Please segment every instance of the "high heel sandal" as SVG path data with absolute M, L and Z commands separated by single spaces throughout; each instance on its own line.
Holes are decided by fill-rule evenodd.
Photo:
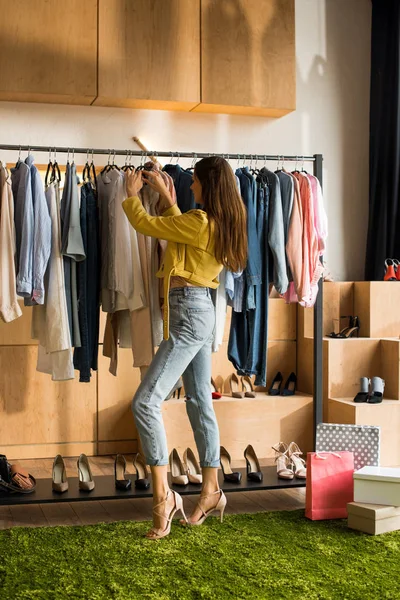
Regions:
M 294 476 L 293 470 L 291 468 L 292 462 L 288 455 L 288 448 L 286 444 L 282 442 L 271 448 L 276 452 L 275 461 L 277 464 L 277 474 L 278 478 L 288 480 L 292 480 Z
M 223 491 L 220 489 L 216 491 L 209 494 L 201 494 L 199 502 L 197 504 L 198 508 L 202 511 L 202 516 L 196 521 L 192 522 L 186 519 L 186 525 L 195 526 L 201 525 L 212 512 L 217 511 L 220 513 L 220 522 L 223 523 L 223 514 L 226 507 L 227 501 L 226 497 Z M 201 504 L 201 498 L 207 498 L 213 495 L 220 493 L 220 497 L 216 505 L 208 510 L 204 510 Z M 180 522 L 183 524 L 185 523 L 182 521 Z
M 250 376 L 242 376 L 241 378 L 242 384 L 242 388 L 244 392 L 245 397 L 255 398 L 256 394 L 254 390 L 253 382 Z
M 151 486 L 148 477 L 148 472 L 145 460 L 139 452 L 134 456 L 133 463 L 133 467 L 135 468 L 136 474 L 135 487 L 138 489 L 147 489 Z
M 346 338 L 353 337 L 357 332 L 357 337 L 359 332 L 360 324 L 358 316 L 342 316 L 341 319 L 345 318 L 349 318 L 349 326 L 345 327 L 338 333 L 331 332 L 328 337 L 341 339 Z
M 244 397 L 244 393 L 239 389 L 239 380 L 236 374 L 234 372 L 229 378 L 229 386 L 232 398 L 242 398 Z
M 248 445 L 244 451 L 244 455 L 246 462 L 246 466 L 247 478 L 254 481 L 258 482 L 262 482 L 263 476 L 257 456 L 252 445 Z
M 305 461 L 299 457 L 303 454 L 299 447 L 295 442 L 290 442 L 288 449 L 288 453 L 289 457 L 293 464 L 294 472 L 294 476 L 299 479 L 306 479 L 306 472 Z
M 171 529 L 171 525 L 173 517 L 178 510 L 180 510 L 184 518 L 184 520 L 187 524 L 187 518 L 184 511 L 182 497 L 178 493 L 173 490 L 168 490 L 166 497 L 160 502 L 153 507 L 153 514 L 154 514 L 162 518 L 166 519 L 167 523 L 166 527 L 164 529 L 152 527 L 146 534 L 145 537 L 151 540 L 156 540 L 160 539 L 169 535 Z M 174 507 L 171 511 L 168 517 L 161 513 L 154 509 L 156 509 L 167 501 L 171 493 L 174 495 L 175 503 Z
M 384 277 L 384 281 L 395 281 L 397 280 L 395 268 L 396 264 L 395 260 L 389 258 L 385 260 L 385 265 L 386 269 Z
M 183 458 L 183 463 L 186 470 L 187 475 L 189 483 L 198 484 L 202 484 L 202 474 L 201 469 L 197 460 L 191 448 L 187 448 L 184 453 Z
M 186 486 L 189 481 L 184 466 L 177 450 L 174 448 L 171 453 L 169 458 L 169 462 L 171 475 L 171 480 L 174 485 Z
M 221 467 L 223 474 L 224 480 L 231 483 L 240 483 L 242 475 L 240 472 L 233 472 L 231 468 L 231 458 L 229 454 L 225 448 L 222 445 L 220 448 L 220 461 Z

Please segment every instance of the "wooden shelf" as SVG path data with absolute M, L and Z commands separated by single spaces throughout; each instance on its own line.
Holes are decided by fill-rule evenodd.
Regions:
M 355 424 L 362 425 L 375 425 L 381 427 L 381 466 L 391 466 L 396 464 L 400 464 L 400 437 L 398 433 L 400 429 L 400 401 L 393 399 L 384 399 L 382 403 L 377 404 L 361 403 L 354 403 L 352 398 L 347 397 L 343 398 L 330 398 L 328 404 L 328 422 L 333 423 Z

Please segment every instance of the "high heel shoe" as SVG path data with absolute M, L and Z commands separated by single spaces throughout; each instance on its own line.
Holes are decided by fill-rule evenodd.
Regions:
M 59 453 L 55 458 L 53 463 L 52 480 L 52 491 L 59 493 L 65 493 L 68 489 L 68 483 L 65 465 L 63 458 Z
M 184 453 L 183 460 L 184 466 L 186 470 L 189 483 L 198 484 L 202 484 L 202 473 L 198 462 L 191 448 L 187 448 Z
M 231 483 L 240 483 L 242 475 L 240 472 L 233 472 L 231 468 L 231 458 L 229 454 L 225 448 L 222 445 L 220 448 L 220 461 L 221 467 L 223 474 L 224 480 Z
M 280 371 L 275 376 L 268 391 L 269 395 L 280 395 L 281 386 L 283 382 L 283 377 Z
M 223 396 L 222 395 L 217 387 L 215 380 L 212 377 L 211 379 L 212 397 L 214 399 L 219 399 Z
M 184 511 L 182 497 L 178 493 L 173 490 L 168 490 L 166 497 L 159 503 L 153 507 L 153 514 L 166 519 L 167 523 L 166 527 L 163 529 L 154 527 L 149 530 L 145 536 L 147 539 L 154 540 L 160 539 L 169 535 L 171 528 L 172 519 L 177 511 L 180 510 L 184 518 L 184 520 L 187 524 L 187 518 Z M 156 509 L 167 501 L 171 493 L 174 495 L 175 504 L 168 517 L 161 513 L 156 511 Z
M 248 445 L 244 451 L 244 455 L 246 462 L 246 466 L 247 478 L 253 481 L 262 482 L 263 478 L 263 474 L 262 474 L 260 466 L 259 461 L 252 445 Z
M 305 461 L 299 457 L 303 454 L 299 447 L 295 442 L 290 442 L 288 449 L 288 455 L 293 464 L 294 476 L 299 479 L 306 479 L 306 472 Z
M 352 337 L 356 334 L 358 335 L 359 330 L 360 326 L 359 318 L 356 316 L 349 316 L 349 326 L 343 329 L 338 333 L 331 332 L 327 337 L 342 339 Z M 346 318 L 345 316 L 340 318 Z
M 137 453 L 134 457 L 133 462 L 133 466 L 135 469 L 136 473 L 135 488 L 144 490 L 150 488 L 150 483 L 148 477 L 148 472 L 146 463 L 144 459 L 140 453 Z
M 171 453 L 169 459 L 171 478 L 172 484 L 176 485 L 185 486 L 189 483 L 188 476 L 186 475 L 184 466 L 177 450 L 174 448 Z
M 81 491 L 85 491 L 89 492 L 93 490 L 95 486 L 88 458 L 83 452 L 79 457 L 77 463 L 79 479 L 79 488 Z
M 396 281 L 395 263 L 393 259 L 389 258 L 385 260 L 385 265 L 386 269 L 384 277 L 384 281 Z
M 293 371 L 289 376 L 286 382 L 282 391 L 282 396 L 289 396 L 294 395 L 296 391 L 297 379 L 296 375 Z
M 185 525 L 196 526 L 203 524 L 206 519 L 212 512 L 216 511 L 220 513 L 220 522 L 223 523 L 223 514 L 227 504 L 227 500 L 225 495 L 223 491 L 220 489 L 216 491 L 209 494 L 201 494 L 199 502 L 197 504 L 202 513 L 202 515 L 198 520 L 193 522 L 189 520 L 186 520 Z M 216 505 L 216 506 L 211 508 L 205 511 L 201 504 L 201 499 L 210 497 L 215 494 L 220 494 L 220 496 Z M 184 523 L 182 520 L 181 522 L 183 525 Z
M 272 448 L 275 452 L 275 461 L 277 464 L 277 474 L 278 478 L 288 480 L 292 480 L 294 476 L 293 470 L 291 468 L 292 462 L 288 455 L 288 448 L 286 444 L 281 442 L 275 446 L 272 446 Z
M 116 489 L 125 491 L 131 488 L 131 480 L 126 477 L 126 460 L 124 456 L 120 454 L 117 454 L 115 460 L 114 465 L 115 485 Z
M 257 396 L 256 395 L 251 377 L 247 376 L 242 376 L 241 378 L 242 384 L 242 388 L 244 392 L 245 397 L 255 398 Z
M 234 373 L 230 375 L 229 380 L 229 387 L 231 394 L 232 398 L 242 398 L 244 397 L 244 393 L 239 389 L 239 380 L 236 374 Z

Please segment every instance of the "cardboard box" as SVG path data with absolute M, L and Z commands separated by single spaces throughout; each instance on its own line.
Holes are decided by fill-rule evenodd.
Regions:
M 372 504 L 379 504 L 389 506 L 400 506 L 400 468 L 366 466 L 354 473 L 354 502 Z
M 400 530 L 400 507 L 352 502 L 347 504 L 348 514 L 348 527 L 360 531 L 373 535 L 377 535 L 393 531 Z

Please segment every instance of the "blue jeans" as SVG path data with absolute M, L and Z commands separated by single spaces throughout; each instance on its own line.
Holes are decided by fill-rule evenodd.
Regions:
M 132 409 L 147 465 L 167 465 L 169 459 L 166 435 L 162 418 L 161 405 L 181 375 L 185 389 L 187 413 L 193 430 L 201 467 L 218 467 L 220 455 L 219 429 L 212 402 L 211 381 L 211 351 L 215 322 L 215 312 L 209 289 L 200 287 L 184 287 L 170 290 L 169 296 L 170 312 L 170 336 L 168 340 L 163 340 L 132 401 Z

